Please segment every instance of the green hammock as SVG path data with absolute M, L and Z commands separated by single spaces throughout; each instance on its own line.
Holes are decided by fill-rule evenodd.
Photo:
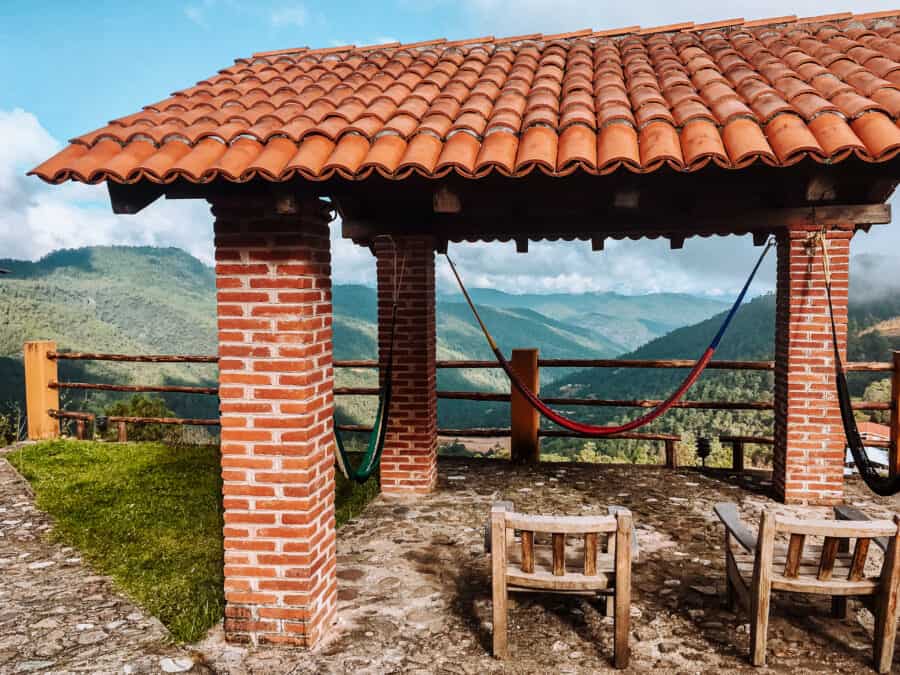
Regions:
M 391 397 L 394 337 L 397 311 L 397 303 L 395 302 L 392 309 L 391 330 L 387 360 L 387 364 L 379 395 L 379 402 L 373 427 L 370 433 L 366 451 L 358 468 L 352 468 L 350 457 L 343 444 L 339 433 L 335 428 L 335 435 L 337 450 L 336 463 L 340 471 L 348 480 L 352 480 L 358 483 L 364 483 L 371 477 L 379 465 L 385 442 Z

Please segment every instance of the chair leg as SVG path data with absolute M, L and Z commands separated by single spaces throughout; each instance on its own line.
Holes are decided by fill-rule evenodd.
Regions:
M 751 597 L 750 620 L 751 624 L 750 631 L 750 655 L 752 666 L 765 666 L 766 657 L 767 627 L 768 629 L 770 596 L 768 590 L 764 592 L 755 592 Z
M 873 658 L 876 670 L 880 673 L 887 673 L 891 671 L 893 659 L 898 621 L 897 613 L 896 592 L 895 594 L 880 597 L 876 603 Z
M 604 616 L 612 618 L 614 615 L 615 605 L 613 596 L 606 596 L 602 598 L 604 605 Z
M 831 602 L 831 614 L 833 618 L 839 619 L 843 620 L 847 618 L 848 612 L 848 605 L 847 598 L 843 596 L 833 596 Z
M 614 598 L 608 598 L 609 603 L 614 605 L 614 668 L 623 669 L 628 667 L 630 653 L 629 644 L 630 620 L 630 598 L 617 589 Z
M 504 583 L 502 589 L 495 587 L 494 589 L 492 606 L 493 618 L 493 654 L 495 658 L 502 659 L 508 657 L 508 631 L 507 622 L 508 600 L 508 591 Z
M 726 585 L 725 602 L 726 608 L 730 611 L 735 611 L 737 607 L 737 597 L 733 582 L 726 570 Z

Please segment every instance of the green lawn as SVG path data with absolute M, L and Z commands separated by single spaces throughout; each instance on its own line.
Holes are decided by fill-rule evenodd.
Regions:
M 68 441 L 52 441 L 24 447 L 6 457 L 29 480 L 37 496 L 37 505 L 55 519 L 54 535 L 60 542 L 77 548 L 98 572 L 111 576 L 123 591 L 164 623 L 176 641 L 194 642 L 222 617 L 224 607 L 221 488 L 218 447 L 203 446 L 172 447 L 157 443 L 122 444 Z M 360 487 L 337 476 L 336 509 L 338 526 L 355 516 L 379 492 L 375 478 Z

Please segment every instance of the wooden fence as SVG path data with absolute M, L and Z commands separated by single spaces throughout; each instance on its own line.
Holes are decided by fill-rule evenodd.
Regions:
M 75 420 L 77 438 L 89 437 L 97 416 L 91 412 L 60 410 L 59 391 L 66 389 L 147 393 L 218 394 L 218 387 L 167 385 L 127 385 L 62 381 L 58 379 L 58 361 L 65 360 L 146 363 L 215 364 L 219 357 L 203 355 L 128 355 L 58 351 L 53 341 L 27 342 L 24 349 L 28 430 L 30 440 L 59 437 L 61 419 Z M 541 429 L 539 414 L 519 393 L 438 390 L 438 399 L 502 402 L 510 402 L 510 426 L 498 428 L 438 428 L 438 435 L 447 438 L 510 438 L 512 461 L 531 462 L 540 460 L 540 437 L 578 437 L 567 430 Z M 541 368 L 690 369 L 695 361 L 679 359 L 632 360 L 610 359 L 541 359 L 536 349 L 513 350 L 511 362 L 518 375 L 536 390 L 539 386 Z M 900 472 L 900 455 L 897 442 L 900 437 L 900 351 L 896 351 L 891 362 L 852 362 L 845 365 L 845 372 L 892 373 L 890 402 L 854 401 L 855 410 L 890 412 L 890 441 L 866 440 L 868 446 L 889 448 L 889 467 L 892 476 Z M 119 441 L 127 441 L 127 424 L 219 426 L 219 419 L 108 416 L 105 421 L 116 427 Z M 610 399 L 563 397 L 546 397 L 543 401 L 558 406 L 652 408 L 660 404 L 660 399 Z M 773 401 L 680 400 L 673 407 L 700 410 L 774 410 Z M 600 440 L 641 440 L 662 443 L 665 465 L 673 468 L 677 465 L 676 446 L 682 438 L 673 434 L 632 432 L 612 435 Z M 718 440 L 732 446 L 733 469 L 744 469 L 744 449 L 747 444 L 771 445 L 775 441 L 770 437 L 723 435 Z M 707 367 L 712 370 L 774 371 L 774 361 L 744 361 L 714 360 Z M 438 360 L 437 369 L 497 369 L 496 361 L 464 360 L 446 361 Z M 335 396 L 378 396 L 378 387 L 334 387 Z M 377 360 L 335 360 L 335 368 L 378 368 Z M 338 431 L 369 432 L 370 425 L 335 425 Z

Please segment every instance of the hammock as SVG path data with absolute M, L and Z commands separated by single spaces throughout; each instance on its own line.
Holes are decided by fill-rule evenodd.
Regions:
M 335 437 L 337 449 L 336 463 L 340 471 L 348 480 L 352 480 L 358 483 L 364 483 L 369 479 L 379 465 L 385 441 L 391 399 L 394 335 L 396 322 L 397 306 L 396 301 L 392 307 L 391 330 L 387 360 L 387 364 L 379 394 L 379 401 L 374 424 L 369 436 L 367 447 L 359 467 L 354 469 L 350 462 L 350 457 L 344 446 L 339 433 L 335 428 Z
M 337 428 L 334 432 L 336 443 L 336 465 L 346 479 L 359 483 L 364 483 L 372 476 L 380 462 L 385 442 L 389 416 L 392 386 L 393 355 L 399 298 L 399 292 L 405 267 L 405 256 L 398 273 L 396 244 L 394 250 L 394 284 L 391 314 L 391 325 L 386 367 L 379 393 L 379 401 L 373 426 L 369 436 L 366 450 L 358 468 L 352 467 L 349 454 L 344 446 Z
M 830 321 L 835 365 L 836 387 L 843 428 L 847 443 L 859 473 L 865 483 L 872 491 L 881 496 L 892 496 L 900 492 L 900 475 L 892 477 L 882 475 L 870 461 L 864 444 L 860 435 L 852 407 L 852 401 L 838 345 L 837 331 L 833 312 L 830 263 L 825 236 L 821 232 L 816 236 L 823 252 L 823 262 L 825 270 L 826 290 Z
M 599 426 L 578 422 L 565 417 L 548 406 L 518 376 L 500 350 L 481 318 L 452 260 L 445 254 L 460 288 L 499 364 L 515 387 L 541 415 L 558 425 L 581 436 L 594 437 L 598 438 L 631 431 L 650 423 L 668 411 L 688 390 L 694 384 L 708 364 L 742 302 L 763 261 L 774 243 L 771 239 L 766 245 L 744 286 L 711 343 L 695 364 L 679 387 L 664 401 L 644 415 L 620 425 Z

